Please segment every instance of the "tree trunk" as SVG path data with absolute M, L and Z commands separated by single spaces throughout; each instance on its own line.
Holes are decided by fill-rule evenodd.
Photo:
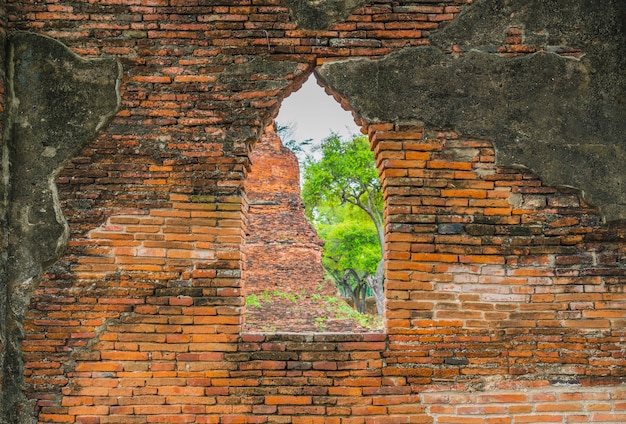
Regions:
M 352 269 L 348 267 L 345 271 L 342 279 L 335 279 L 336 283 L 341 287 L 343 292 L 349 294 L 354 304 L 356 310 L 361 313 L 366 313 L 366 296 L 365 283 L 361 280 L 356 272 Z M 353 288 L 350 282 L 351 277 L 355 281 L 355 285 Z
M 370 217 L 374 223 L 376 228 L 382 257 L 377 267 L 376 274 L 373 276 L 367 276 L 365 279 L 367 284 L 371 289 L 376 301 L 377 311 L 380 316 L 384 315 L 384 278 L 384 251 L 385 243 L 384 224 L 381 217 L 371 206 L 371 202 L 367 205 L 364 204 L 357 198 L 354 204 L 366 212 Z
M 380 316 L 384 316 L 384 301 L 385 299 L 383 282 L 384 278 L 384 259 L 381 259 L 377 268 L 376 274 L 373 276 L 367 276 L 366 281 L 368 285 L 371 289 L 376 302 L 377 311 Z

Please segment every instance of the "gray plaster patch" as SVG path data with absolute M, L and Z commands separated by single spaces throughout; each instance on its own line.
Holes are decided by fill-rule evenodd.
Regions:
M 466 136 L 491 140 L 495 145 L 498 165 L 523 165 L 535 172 L 548 184 L 571 186 L 581 189 L 587 201 L 596 206 L 607 220 L 626 219 L 626 68 L 626 38 L 622 21 L 624 5 L 614 2 L 519 0 L 503 2 L 486 0 L 477 2 L 433 39 L 440 47 L 419 47 L 402 50 L 379 60 L 362 59 L 326 63 L 317 70 L 318 78 L 335 92 L 346 99 L 359 118 L 369 122 L 425 123 L 432 126 L 452 129 Z M 512 58 L 490 53 L 489 45 L 503 42 L 504 32 L 509 25 L 522 27 L 539 37 L 544 27 L 559 37 L 534 40 L 546 43 L 551 40 L 574 44 L 585 53 L 581 60 L 565 57 L 548 51 Z M 445 47 L 462 44 L 468 52 L 457 59 L 445 53 Z M 603 14 L 602 23 L 588 22 Z M 548 8 L 553 12 L 545 15 L 536 12 Z
M 334 23 L 343 21 L 353 13 L 358 8 L 368 3 L 366 0 L 284 0 L 288 6 L 293 19 L 297 24 L 299 28 L 313 30 L 321 30 L 328 29 Z
M 9 101 L 7 126 L 4 136 L 3 161 L 9 165 L 5 180 L 7 196 L 7 212 L 6 221 L 8 238 L 4 296 L 2 334 L 6 345 L 3 354 L 2 420 L 8 423 L 24 423 L 32 421 L 32 408 L 25 407 L 25 400 L 21 392 L 23 377 L 22 373 L 21 344 L 23 337 L 23 320 L 31 294 L 46 267 L 56 261 L 65 249 L 69 234 L 68 226 L 60 207 L 55 181 L 61 170 L 87 143 L 95 139 L 97 134 L 115 114 L 120 105 L 119 84 L 121 77 L 121 66 L 113 59 L 84 60 L 62 44 L 48 37 L 27 33 L 16 33 L 10 37 L 7 67 Z

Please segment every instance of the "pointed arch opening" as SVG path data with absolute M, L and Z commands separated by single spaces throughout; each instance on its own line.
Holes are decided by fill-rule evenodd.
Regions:
M 336 208 L 348 208 L 339 219 L 344 231 L 335 231 L 333 237 L 344 236 L 345 240 L 328 239 L 330 231 L 325 231 L 321 238 L 318 232 L 320 228 L 305 207 L 302 195 L 304 181 L 301 174 L 324 154 L 321 146 L 331 137 L 349 144 L 356 140 L 371 154 L 371 166 L 378 178 L 373 154 L 369 150 L 369 139 L 362 135 L 351 114 L 321 87 L 313 78 L 309 77 L 302 87 L 284 100 L 276 121 L 267 127 L 251 154 L 251 168 L 245 184 L 248 203 L 248 221 L 244 251 L 246 260 L 243 278 L 243 293 L 246 299 L 244 332 L 281 333 L 285 332 L 356 333 L 379 332 L 383 330 L 383 320 L 369 284 L 376 275 L 376 269 L 365 269 L 359 264 L 347 269 L 346 259 L 328 258 L 330 243 L 344 250 L 360 248 L 358 244 L 363 242 L 363 219 L 370 219 L 353 204 L 338 198 L 335 204 L 326 204 L 324 213 L 337 220 L 337 213 L 329 213 Z M 376 245 L 380 239 L 372 222 Z M 382 196 L 379 214 L 382 218 Z M 332 262 L 336 265 L 333 270 L 329 266 Z M 378 254 L 382 260 L 382 246 Z M 361 252 L 361 256 L 373 253 Z

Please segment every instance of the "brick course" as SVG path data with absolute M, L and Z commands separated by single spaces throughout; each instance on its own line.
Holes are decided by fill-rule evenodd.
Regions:
M 28 30 L 58 38 L 82 56 L 113 55 L 123 64 L 122 109 L 101 136 L 67 166 L 58 181 L 63 210 L 70 224 L 71 240 L 65 256 L 50 268 L 31 301 L 23 347 L 27 395 L 35 400 L 38 422 L 107 423 L 191 422 L 200 423 L 419 423 L 624 422 L 624 353 L 626 254 L 624 224 L 603 223 L 598 213 L 573 189 L 546 186 L 528 170 L 495 166 L 495 151 L 489 140 L 468 139 L 451 131 L 400 123 L 360 123 L 369 134 L 384 184 L 386 203 L 386 334 L 247 334 L 242 332 L 244 246 L 249 210 L 244 191 L 250 149 L 276 114 L 280 101 L 299 86 L 317 64 L 341 58 L 378 57 L 407 46 L 427 44 L 429 34 L 455 17 L 468 1 L 375 1 L 358 9 L 350 18 L 322 32 L 298 29 L 280 0 L 160 1 L 39 2 L 10 0 L 7 5 L 9 31 Z M 514 28 L 500 54 L 527 54 L 540 47 L 524 45 Z

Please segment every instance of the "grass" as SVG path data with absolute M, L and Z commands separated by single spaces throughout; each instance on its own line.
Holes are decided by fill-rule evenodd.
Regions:
M 257 295 L 255 294 L 251 294 L 245 298 L 245 305 L 251 307 L 261 308 L 261 304 L 259 299 Z
M 334 319 L 342 319 L 354 321 L 366 328 L 373 329 L 382 328 L 382 317 L 378 315 L 363 314 L 352 308 L 345 302 L 340 301 L 337 297 L 327 296 L 323 299 L 330 305 L 326 307 L 328 312 L 334 314 Z
M 319 332 L 324 332 L 329 319 L 352 321 L 367 329 L 373 330 L 382 328 L 383 324 L 383 318 L 377 315 L 363 314 L 354 309 L 341 299 L 335 296 L 323 296 L 319 293 L 315 293 L 310 296 L 311 302 L 322 304 L 328 315 L 314 318 L 314 324 Z M 288 300 L 293 304 L 294 312 L 295 313 L 300 300 L 306 297 L 304 288 L 302 294 L 297 295 L 276 290 L 271 291 L 265 290 L 258 294 L 250 294 L 245 299 L 247 307 L 260 309 L 265 305 L 269 305 L 276 300 Z

